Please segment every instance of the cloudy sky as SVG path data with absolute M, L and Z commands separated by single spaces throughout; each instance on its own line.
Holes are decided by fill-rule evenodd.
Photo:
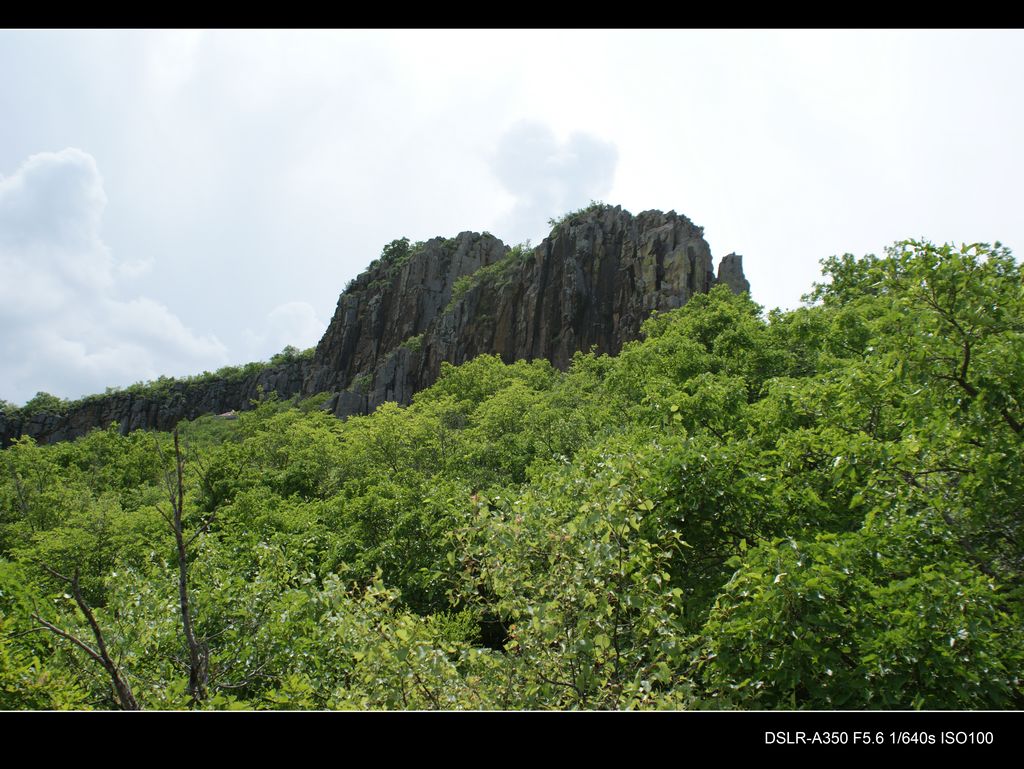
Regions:
M 68 398 L 166 374 L 181 375 L 267 357 L 288 345 L 315 345 L 332 314 L 340 291 L 390 240 L 489 230 L 509 243 L 544 237 L 548 219 L 597 199 L 633 210 L 674 209 L 703 226 L 714 255 L 741 252 L 755 300 L 769 307 L 795 307 L 818 274 L 818 259 L 836 253 L 878 253 L 897 239 L 923 236 L 935 241 L 1001 241 L 1018 253 L 1024 246 L 1020 180 L 1024 174 L 1024 32 L 616 31 L 355 31 L 0 31 L 0 339 L 0 397 L 20 404 L 42 389 Z

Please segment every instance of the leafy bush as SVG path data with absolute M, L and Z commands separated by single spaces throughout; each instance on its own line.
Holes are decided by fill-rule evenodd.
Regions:
M 292 345 L 287 345 L 281 352 L 271 357 L 270 361 L 270 365 L 282 365 L 297 362 L 303 360 L 312 360 L 315 352 L 315 347 L 311 347 L 304 350 L 300 350 Z
M 460 301 L 477 282 L 473 274 L 464 275 L 457 278 L 453 286 L 450 301 L 444 312 L 449 312 L 459 300 Z
M 365 372 L 354 377 L 348 388 L 350 390 L 359 394 L 365 394 L 369 392 L 373 383 L 373 375 Z
M 724 588 L 702 633 L 706 645 L 700 662 L 712 695 L 726 697 L 735 704 L 756 707 L 869 708 L 1011 708 L 1020 694 L 1017 673 L 1024 652 L 1020 624 L 1001 610 L 993 582 L 964 563 L 944 536 L 943 527 L 923 516 L 897 513 L 890 519 L 874 518 L 874 524 L 854 533 L 818 535 L 810 542 L 775 539 L 733 560 L 739 569 Z
M 418 352 L 421 350 L 423 341 L 423 333 L 417 335 L 411 336 L 404 340 L 399 346 L 414 352 Z
M 592 200 L 588 206 L 572 211 L 566 213 L 559 217 L 549 219 L 548 223 L 553 229 L 565 223 L 574 223 L 584 218 L 591 213 L 604 211 L 613 208 L 611 205 L 603 203 L 599 201 Z
M 53 414 L 62 414 L 67 412 L 71 408 L 73 404 L 66 400 L 45 392 L 38 392 L 33 398 L 27 401 L 25 405 L 15 411 L 12 415 L 18 414 L 23 417 L 30 417 L 35 415 L 44 413 Z

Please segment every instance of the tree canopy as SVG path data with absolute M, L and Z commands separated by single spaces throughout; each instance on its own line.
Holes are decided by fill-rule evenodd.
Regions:
M 542 361 L 504 363 L 494 355 L 450 367 L 407 408 L 385 403 L 375 413 L 340 421 L 315 406 L 268 399 L 230 423 L 207 416 L 182 425 L 181 537 L 176 537 L 167 494 L 177 466 L 170 435 L 100 429 L 74 442 L 42 447 L 25 438 L 0 453 L 0 708 L 116 708 L 120 703 L 108 670 L 42 622 L 80 639 L 91 639 L 88 609 L 142 708 L 628 709 L 633 708 L 1021 708 L 1024 661 L 1024 283 L 1021 268 L 1000 244 L 942 245 L 906 240 L 882 256 L 829 258 L 802 308 L 769 312 L 723 286 L 645 322 L 642 338 L 614 357 L 578 353 L 565 373 Z M 190 684 L 189 643 L 181 629 L 178 541 L 184 542 L 194 648 L 204 648 L 207 686 L 198 696 Z M 56 575 L 74 575 L 81 602 Z M 402 258 L 408 243 L 394 242 L 391 257 Z

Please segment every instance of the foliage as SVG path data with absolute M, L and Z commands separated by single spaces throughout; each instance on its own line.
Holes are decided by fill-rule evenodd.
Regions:
M 408 238 L 404 237 L 392 241 L 383 248 L 381 254 L 380 259 L 382 263 L 390 265 L 401 265 L 409 258 L 411 251 Z
M 356 393 L 363 394 L 368 393 L 373 383 L 373 374 L 369 373 L 361 373 L 354 377 L 350 384 L 348 389 Z
M 722 287 L 645 322 L 643 336 L 612 357 L 578 353 L 564 373 L 542 360 L 509 364 L 488 354 L 443 371 L 407 408 L 385 403 L 372 414 L 338 421 L 313 399 L 300 403 L 268 399 L 230 421 L 206 417 L 184 425 L 184 527 L 192 537 L 188 571 L 197 635 L 209 643 L 209 697 L 190 699 L 178 603 L 175 540 L 167 525 L 168 436 L 110 429 L 48 447 L 23 437 L 0 454 L 0 708 L 115 708 L 108 676 L 80 649 L 42 628 L 40 620 L 88 638 L 86 621 L 49 570 L 80 572 L 82 589 L 140 704 L 146 708 L 636 709 L 641 708 L 1018 708 L 1024 705 L 1024 531 L 1024 442 L 1024 294 L 1021 269 L 1000 246 L 941 246 L 907 240 L 880 257 L 832 257 L 803 308 L 770 312 Z M 497 282 L 531 257 L 526 246 L 464 280 Z M 401 240 L 382 259 L 395 265 L 416 248 Z
M 449 312 L 459 300 L 461 300 L 476 283 L 472 273 L 458 277 L 453 285 L 450 302 L 445 311 Z
M 383 248 L 380 256 L 372 261 L 365 270 L 346 284 L 344 294 L 355 294 L 368 290 L 378 291 L 387 287 L 398 274 L 401 269 L 414 255 L 423 250 L 425 243 L 421 241 L 411 243 L 406 236 L 392 241 Z
M 294 363 L 303 360 L 312 360 L 315 351 L 315 347 L 308 348 L 305 350 L 301 350 L 291 345 L 287 345 L 281 352 L 272 356 L 270 360 L 270 365 L 284 365 Z
M 399 347 L 407 349 L 414 353 L 421 351 L 423 339 L 423 333 L 417 335 L 411 336 L 404 340 L 399 346 Z
M 848 534 L 819 534 L 807 543 L 774 538 L 734 561 L 740 568 L 725 587 L 703 632 L 705 647 L 701 662 L 712 696 L 728 696 L 732 702 L 757 707 L 891 708 L 1005 707 L 1021 697 L 1018 677 L 1023 649 L 1019 622 L 1013 622 L 1001 609 L 995 583 L 960 560 L 940 521 L 929 521 L 927 515 L 895 515 L 891 518 L 876 517 L 872 525 Z
M 569 212 L 559 217 L 549 219 L 548 224 L 553 229 L 567 223 L 574 223 L 592 213 L 599 212 L 613 208 L 609 205 L 599 201 L 591 200 L 588 206 Z
M 20 566 L 0 558 L 0 710 L 24 709 L 51 710 L 89 709 L 87 694 L 75 680 L 74 672 L 62 666 L 45 664 L 42 660 L 55 651 L 52 638 L 38 634 L 27 620 L 32 604 L 32 595 L 25 587 L 27 578 Z
M 58 414 L 63 413 L 67 410 L 69 403 L 63 399 L 45 392 L 38 392 L 34 397 L 25 403 L 17 413 L 24 417 L 30 417 L 37 414 L 45 413 Z

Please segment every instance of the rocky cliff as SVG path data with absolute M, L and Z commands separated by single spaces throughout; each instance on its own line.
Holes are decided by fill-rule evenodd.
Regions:
M 105 428 L 116 421 L 122 434 L 138 429 L 169 430 L 180 421 L 211 413 L 217 414 L 251 408 L 251 403 L 274 391 L 283 399 L 300 393 L 310 361 L 301 360 L 287 364 L 272 366 L 246 377 L 213 379 L 195 382 L 175 380 L 165 388 L 150 394 L 119 392 L 104 396 L 85 399 L 64 414 L 40 413 L 25 417 L 0 413 L 0 438 L 4 447 L 21 435 L 31 436 L 42 444 L 77 438 L 97 427 Z
M 616 354 L 625 341 L 638 337 L 640 325 L 653 311 L 680 307 L 696 292 L 706 292 L 719 281 L 738 291 L 749 290 L 738 255 L 725 257 L 715 277 L 711 253 L 701 228 L 674 212 L 649 211 L 634 216 L 618 207 L 595 207 L 560 223 L 542 243 L 532 250 L 509 249 L 490 236 L 463 232 L 453 241 L 432 241 L 415 255 L 376 293 L 357 288 L 341 296 L 337 311 L 316 352 L 306 392 L 337 391 L 328 405 L 338 416 L 369 412 L 385 401 L 409 402 L 415 392 L 436 380 L 442 361 L 459 364 L 483 353 L 499 354 L 507 363 L 519 359 L 545 358 L 564 369 L 576 351 L 594 348 L 600 353 Z
M 385 401 L 410 402 L 414 393 L 436 380 L 443 362 L 459 364 L 483 353 L 498 354 L 505 360 L 544 358 L 564 369 L 578 349 L 616 354 L 625 342 L 638 336 L 641 323 L 655 310 L 678 308 L 694 295 L 722 282 L 736 292 L 749 291 L 740 256 L 730 254 L 722 259 L 716 276 L 710 250 L 700 227 L 675 212 L 648 211 L 635 216 L 619 207 L 594 206 L 564 219 L 536 248 L 508 247 L 492 235 L 465 232 L 452 239 L 437 238 L 409 249 L 397 241 L 341 294 L 334 316 L 311 360 L 298 360 L 231 381 L 178 382 L 157 396 L 119 394 L 93 399 L 63 415 L 39 414 L 29 419 L 0 417 L 0 435 L 5 445 L 22 433 L 45 442 L 73 438 L 117 420 L 124 432 L 136 429 L 168 429 L 181 419 L 247 408 L 262 390 L 284 397 L 332 392 L 326 407 L 339 416 L 370 412 Z

